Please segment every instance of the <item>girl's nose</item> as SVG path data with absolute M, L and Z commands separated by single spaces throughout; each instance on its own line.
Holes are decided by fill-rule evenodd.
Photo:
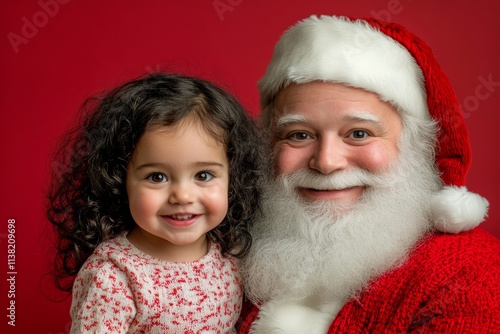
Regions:
M 193 202 L 194 197 L 194 193 L 192 187 L 192 185 L 187 182 L 179 182 L 172 184 L 169 190 L 170 192 L 168 202 L 171 204 L 188 204 Z

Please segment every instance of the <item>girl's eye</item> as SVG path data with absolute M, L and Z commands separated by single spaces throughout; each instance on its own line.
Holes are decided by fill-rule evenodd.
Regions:
M 302 141 L 308 139 L 309 137 L 309 135 L 307 133 L 303 132 L 293 132 L 288 135 L 288 138 L 294 140 L 298 141 Z
M 369 135 L 367 131 L 363 130 L 355 130 L 351 132 L 351 134 L 352 138 L 357 139 L 363 139 L 367 137 Z
M 153 182 L 154 183 L 158 183 L 167 182 L 168 180 L 166 176 L 162 173 L 152 173 L 146 178 L 149 180 Z
M 206 182 L 209 181 L 214 178 L 214 176 L 211 172 L 205 171 L 204 171 L 197 174 L 196 177 L 197 180 Z

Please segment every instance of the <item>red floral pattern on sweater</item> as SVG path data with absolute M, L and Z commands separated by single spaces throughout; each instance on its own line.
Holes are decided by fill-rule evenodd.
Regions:
M 72 326 L 71 333 L 182 333 L 186 334 L 203 333 L 234 333 L 234 326 L 240 313 L 242 300 L 242 285 L 235 258 L 222 257 L 218 243 L 211 243 L 208 254 L 199 260 L 192 262 L 167 262 L 156 259 L 142 252 L 133 246 L 123 234 L 100 245 L 88 259 L 76 277 L 73 288 L 73 299 L 71 307 Z

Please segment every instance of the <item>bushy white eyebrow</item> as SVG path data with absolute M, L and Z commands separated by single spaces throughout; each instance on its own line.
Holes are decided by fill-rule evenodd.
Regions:
M 371 113 L 362 111 L 356 111 L 348 113 L 345 117 L 345 119 L 352 122 L 367 122 L 371 123 L 375 126 L 381 130 L 384 128 L 379 118 Z M 279 117 L 276 121 L 275 130 L 279 130 L 291 124 L 298 123 L 307 123 L 307 119 L 304 115 L 292 114 L 287 114 Z
M 291 123 L 307 122 L 307 118 L 302 115 L 292 114 L 288 114 L 279 117 L 276 121 L 276 127 L 283 127 Z M 352 112 L 347 115 L 347 119 L 358 121 L 368 121 L 376 123 L 380 122 L 379 118 L 374 115 L 370 113 L 364 112 Z
M 302 115 L 292 114 L 289 114 L 281 116 L 276 120 L 276 128 L 282 128 L 290 124 L 302 122 L 306 122 L 307 121 L 306 117 Z
M 347 118 L 351 120 L 360 121 L 367 121 L 376 123 L 380 123 L 380 119 L 376 116 L 370 113 L 366 112 L 353 112 L 348 114 Z
M 384 126 L 379 117 L 376 116 L 371 113 L 367 112 L 359 111 L 360 112 L 355 112 L 349 113 L 346 117 L 349 121 L 356 122 L 367 122 L 371 124 L 376 127 L 378 131 L 385 132 L 386 130 L 385 126 Z

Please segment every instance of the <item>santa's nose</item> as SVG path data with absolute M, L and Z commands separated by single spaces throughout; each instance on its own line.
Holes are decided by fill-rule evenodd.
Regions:
M 329 174 L 338 170 L 344 169 L 347 167 L 348 163 L 345 152 L 344 143 L 338 138 L 328 137 L 330 138 L 323 138 L 317 142 L 317 146 L 309 162 L 309 167 L 314 170 L 323 174 Z

